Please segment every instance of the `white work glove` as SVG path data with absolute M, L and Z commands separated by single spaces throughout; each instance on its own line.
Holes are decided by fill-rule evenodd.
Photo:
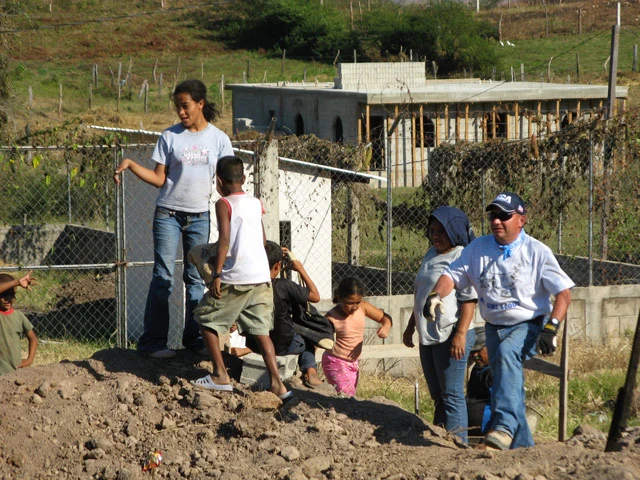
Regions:
M 426 301 L 425 305 L 423 309 L 423 316 L 428 320 L 426 321 L 435 322 L 436 320 L 436 310 L 439 310 L 440 314 L 444 314 L 444 303 L 441 297 L 438 293 L 434 291 L 429 294 Z

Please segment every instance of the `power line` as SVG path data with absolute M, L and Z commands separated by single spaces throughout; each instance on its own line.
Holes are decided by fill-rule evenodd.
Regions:
M 140 13 L 86 20 L 49 25 L 42 25 L 30 27 L 19 28 L 8 30 L 0 30 L 0 34 L 17 33 L 28 31 L 35 31 L 39 30 L 63 28 L 73 26 L 84 25 L 94 23 L 102 23 L 135 18 L 160 14 L 174 13 L 178 11 L 201 8 L 230 3 L 230 0 L 223 0 L 223 1 L 204 3 L 182 7 L 177 7 L 148 12 L 142 12 Z

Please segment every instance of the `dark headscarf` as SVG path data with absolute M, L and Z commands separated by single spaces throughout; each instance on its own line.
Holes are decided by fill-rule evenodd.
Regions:
M 429 222 L 433 218 L 442 224 L 452 245 L 466 247 L 471 241 L 475 239 L 475 235 L 470 225 L 468 218 L 464 212 L 456 207 L 446 206 L 442 206 L 433 211 L 429 217 Z

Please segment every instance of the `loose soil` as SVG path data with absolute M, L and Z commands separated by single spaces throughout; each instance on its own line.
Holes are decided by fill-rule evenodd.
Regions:
M 486 452 L 460 447 L 443 431 L 382 397 L 367 400 L 337 396 L 329 386 L 309 391 L 295 378 L 290 383 L 296 397 L 284 404 L 270 392 L 255 392 L 236 382 L 234 393 L 218 393 L 196 389 L 188 382 L 210 371 L 212 363 L 183 350 L 175 359 L 164 361 L 145 358 L 128 349 L 99 350 L 91 359 L 26 368 L 0 378 L 0 479 L 37 479 L 52 478 L 75 479 L 202 478 L 237 479 L 479 479 L 640 479 L 640 428 L 627 431 L 619 452 L 604 453 L 605 436 L 596 430 L 582 429 L 565 443 L 552 442 L 511 452 Z M 162 451 L 163 464 L 146 472 L 142 468 L 150 451 Z

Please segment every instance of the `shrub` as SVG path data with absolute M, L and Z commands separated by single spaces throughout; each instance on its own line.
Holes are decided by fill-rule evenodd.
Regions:
M 392 53 L 412 50 L 414 57 L 425 58 L 438 64 L 440 74 L 448 75 L 466 69 L 471 71 L 486 72 L 497 62 L 497 53 L 492 43 L 487 39 L 496 36 L 494 29 L 486 23 L 476 19 L 471 10 L 461 3 L 447 0 L 425 6 L 408 6 L 386 5 L 366 14 L 360 26 L 361 43 L 366 51 L 371 51 L 371 45 L 377 45 L 381 56 Z
M 286 50 L 289 56 L 311 56 L 333 58 L 338 48 L 347 48 L 353 45 L 353 40 L 346 17 L 334 8 L 300 0 L 245 0 L 234 4 L 234 9 L 227 12 L 210 27 L 219 28 L 215 36 L 230 46 L 255 50 L 264 49 L 276 54 Z

